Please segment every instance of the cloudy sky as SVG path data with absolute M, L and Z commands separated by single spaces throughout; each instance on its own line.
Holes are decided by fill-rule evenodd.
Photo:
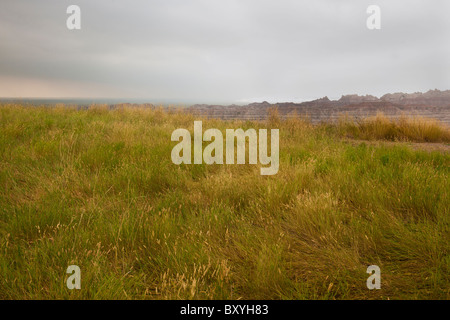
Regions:
M 433 89 L 450 89 L 450 1 L 446 0 L 232 0 L 163 0 L 155 1 L 123 0 L 0 0 L 0 97 L 62 97 L 115 98 L 215 103 L 249 102 L 267 100 L 272 102 L 309 100 L 325 96 L 336 98 L 349 93 L 381 95 L 388 92 L 412 92 Z M 81 30 L 68 30 L 66 26 L 67 6 L 75 4 L 81 8 Z M 381 6 L 381 30 L 367 30 L 367 7 L 372 4 Z

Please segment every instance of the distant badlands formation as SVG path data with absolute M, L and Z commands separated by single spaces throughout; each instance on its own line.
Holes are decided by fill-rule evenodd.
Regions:
M 187 108 L 190 112 L 211 118 L 226 119 L 262 120 L 267 118 L 268 108 L 277 107 L 279 113 L 282 118 L 287 118 L 294 115 L 307 116 L 312 122 L 329 121 L 334 121 L 342 114 L 346 114 L 352 117 L 362 118 L 376 115 L 380 111 L 389 117 L 398 117 L 403 114 L 409 116 L 422 116 L 440 120 L 450 126 L 450 90 L 443 91 L 437 90 L 431 90 L 425 93 L 413 93 L 409 94 L 403 93 L 386 94 L 380 98 L 369 95 L 364 96 L 354 95 L 344 95 L 338 100 L 330 100 L 326 97 L 311 101 L 299 103 L 286 102 L 271 104 L 267 102 L 253 103 L 246 105 L 211 105 L 199 104 L 191 106 Z

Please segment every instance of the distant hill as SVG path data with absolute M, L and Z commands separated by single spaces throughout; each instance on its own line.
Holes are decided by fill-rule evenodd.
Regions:
M 277 107 L 280 115 L 286 118 L 295 114 L 309 117 L 313 122 L 326 121 L 333 121 L 341 114 L 345 113 L 357 117 L 365 117 L 374 115 L 380 111 L 391 117 L 396 117 L 402 114 L 409 115 L 423 116 L 432 118 L 436 118 L 450 125 L 450 90 L 443 91 L 437 90 L 431 90 L 425 93 L 394 93 L 386 94 L 379 98 L 369 95 L 362 96 L 356 95 L 344 95 L 338 100 L 331 100 L 327 97 L 311 101 L 299 103 L 285 102 L 272 104 L 265 101 L 260 103 L 252 103 L 245 105 L 227 105 L 229 106 L 198 104 L 186 108 L 191 112 L 213 118 L 228 119 L 238 119 L 261 120 L 266 118 L 268 109 L 273 107 Z

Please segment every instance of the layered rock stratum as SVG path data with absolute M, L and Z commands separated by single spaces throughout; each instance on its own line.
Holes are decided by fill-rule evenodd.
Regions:
M 199 104 L 188 107 L 187 111 L 211 118 L 226 119 L 259 120 L 266 119 L 270 108 L 278 108 L 279 115 L 283 118 L 291 117 L 295 115 L 309 118 L 313 122 L 330 121 L 334 121 L 342 115 L 345 114 L 352 117 L 359 118 L 374 116 L 380 111 L 389 117 L 398 117 L 402 115 L 411 116 L 419 116 L 437 119 L 449 125 L 450 125 L 450 90 L 443 91 L 437 90 L 431 90 L 424 93 L 394 93 L 386 94 L 379 98 L 369 95 L 362 96 L 356 95 L 345 95 L 337 100 L 331 100 L 327 97 L 315 100 L 300 103 L 286 102 L 272 104 L 265 101 L 258 103 L 252 103 L 245 105 L 213 105 Z

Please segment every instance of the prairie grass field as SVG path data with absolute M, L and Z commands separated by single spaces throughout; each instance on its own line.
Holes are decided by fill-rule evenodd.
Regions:
M 358 122 L 344 117 L 338 123 L 313 125 L 307 119 L 295 118 L 281 121 L 274 109 L 266 121 L 227 121 L 202 118 L 203 129 L 278 128 L 280 133 L 280 165 L 278 173 L 272 176 L 260 176 L 260 165 L 176 165 L 171 162 L 172 132 L 179 127 L 192 131 L 196 116 L 181 111 L 121 106 L 113 110 L 103 106 L 93 106 L 85 110 L 67 106 L 45 107 L 4 104 L 0 106 L 0 299 L 450 299 L 450 152 L 413 149 L 408 143 L 435 143 L 448 147 L 450 140 L 450 129 L 434 120 L 402 118 L 393 121 L 381 115 Z M 66 285 L 68 265 L 78 265 L 81 269 L 81 290 L 69 290 Z M 366 285 L 368 265 L 378 265 L 381 270 L 381 290 L 369 290 Z

